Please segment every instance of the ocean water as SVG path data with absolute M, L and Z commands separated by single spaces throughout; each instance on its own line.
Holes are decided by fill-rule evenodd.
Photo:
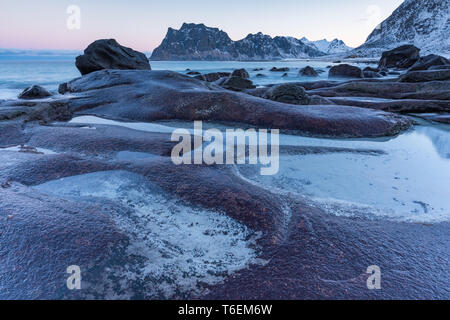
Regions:
M 168 70 L 185 73 L 187 69 L 203 73 L 216 72 L 231 72 L 236 69 L 246 68 L 250 74 L 252 81 L 257 85 L 286 82 L 307 81 L 311 81 L 324 80 L 328 78 L 328 71 L 327 66 L 335 64 L 325 61 L 299 60 L 293 61 L 234 62 L 230 61 L 221 62 L 195 61 L 157 61 L 151 62 L 152 70 Z M 18 60 L 4 59 L 0 58 L 0 99 L 16 99 L 19 93 L 31 85 L 41 85 L 51 92 L 56 93 L 59 84 L 81 76 L 75 65 L 75 59 L 70 58 L 46 60 L 38 59 L 22 59 Z M 317 77 L 303 77 L 299 75 L 299 69 L 309 65 L 323 72 Z M 290 68 L 287 76 L 283 77 L 284 72 L 272 72 L 268 71 L 273 67 L 286 67 Z M 368 64 L 362 63 L 358 65 L 362 68 L 366 67 Z M 264 77 L 256 77 L 261 73 Z M 257 72 L 253 70 L 263 68 Z

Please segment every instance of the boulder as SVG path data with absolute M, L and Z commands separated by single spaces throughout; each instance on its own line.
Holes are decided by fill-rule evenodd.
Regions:
M 266 75 L 259 73 L 255 76 L 258 77 L 266 77 Z
M 201 73 L 196 71 L 191 71 L 187 72 L 187 75 L 201 75 Z
M 257 72 L 258 71 L 262 71 L 265 69 L 263 68 L 254 68 L 253 71 Z
M 295 84 L 282 84 L 273 87 L 269 89 L 266 93 L 265 98 L 275 101 L 284 103 L 300 105 L 308 105 L 310 102 L 310 98 L 303 87 L 299 86 Z
M 342 77 L 359 78 L 363 78 L 363 74 L 362 70 L 358 67 L 349 65 L 347 64 L 340 64 L 342 65 L 333 66 L 329 71 L 329 76 L 330 78 L 335 77 Z
M 289 71 L 289 68 L 285 67 L 281 68 L 273 67 L 273 68 L 269 70 L 272 72 L 285 72 Z
M 432 54 L 422 57 L 408 70 L 410 71 L 414 71 L 427 70 L 431 67 L 436 66 L 450 65 L 450 60 L 449 60 L 444 57 Z
M 419 60 L 420 56 L 420 49 L 412 45 L 404 45 L 389 51 L 383 52 L 382 56 L 379 62 L 379 68 L 396 68 L 405 69 L 409 68 L 415 64 Z
M 37 85 L 32 85 L 34 86 L 25 89 L 18 97 L 20 99 L 39 99 L 46 98 L 52 96 L 52 94 L 42 87 Z
M 150 64 L 145 54 L 141 53 L 129 48 L 122 46 L 113 39 L 102 39 L 94 42 L 88 46 L 83 55 L 76 57 L 76 66 L 82 75 L 85 75 L 97 71 L 105 69 L 136 70 L 151 70 Z
M 284 79 L 284 77 L 288 77 L 288 73 L 284 73 L 282 76 Z
M 247 73 L 246 69 L 237 69 L 239 70 L 234 70 L 232 74 L 231 75 L 231 76 L 240 77 L 246 79 L 250 78 L 250 76 L 248 72 Z
M 450 70 L 423 70 L 421 71 L 412 71 L 405 74 L 400 77 L 399 80 L 401 82 L 420 82 L 439 81 L 443 81 L 450 80 Z
M 309 66 L 305 66 L 307 67 L 301 69 L 299 72 L 301 76 L 316 77 L 319 75 L 317 71 L 313 68 Z
M 234 91 L 241 91 L 247 89 L 253 89 L 257 87 L 255 86 L 254 86 L 252 81 L 247 79 L 241 78 L 242 77 L 231 76 L 222 83 L 221 86 L 226 89 Z

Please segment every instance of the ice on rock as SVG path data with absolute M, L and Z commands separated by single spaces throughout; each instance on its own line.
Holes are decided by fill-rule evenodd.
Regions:
M 39 190 L 63 197 L 76 198 L 82 201 L 112 201 L 128 209 L 129 215 L 120 215 L 115 212 L 114 220 L 121 230 L 131 238 L 128 250 L 129 263 L 112 271 L 115 276 L 121 278 L 121 282 L 125 284 L 133 282 L 142 288 L 144 298 L 169 298 L 201 290 L 200 283 L 215 284 L 221 282 L 225 276 L 258 262 L 255 242 L 258 235 L 236 221 L 221 213 L 192 206 L 172 197 L 141 176 L 125 171 L 109 171 L 86 174 L 52 181 L 38 186 Z

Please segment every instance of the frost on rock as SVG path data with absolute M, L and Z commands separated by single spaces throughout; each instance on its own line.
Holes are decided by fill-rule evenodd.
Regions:
M 108 171 L 81 175 L 48 182 L 37 187 L 41 191 L 64 197 L 75 198 L 81 201 L 112 201 L 127 209 L 128 214 L 113 213 L 116 224 L 130 238 L 124 262 L 111 267 L 105 274 L 105 278 L 102 285 L 107 287 L 95 288 L 95 292 L 108 292 L 109 298 L 181 298 L 191 294 L 205 293 L 201 283 L 210 285 L 219 283 L 230 274 L 258 262 L 255 242 L 258 235 L 234 220 L 220 213 L 187 205 L 167 194 L 143 177 L 126 171 Z

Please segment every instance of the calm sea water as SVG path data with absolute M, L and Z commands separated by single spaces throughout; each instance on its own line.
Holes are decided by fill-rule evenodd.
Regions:
M 245 68 L 249 71 L 252 80 L 255 84 L 260 85 L 274 83 L 304 81 L 314 81 L 327 79 L 328 75 L 328 71 L 327 66 L 333 65 L 333 63 L 322 61 L 295 60 L 297 61 L 252 62 L 229 62 L 185 61 L 180 62 L 174 61 L 159 61 L 151 62 L 152 70 L 168 70 L 185 73 L 187 69 L 204 73 L 214 72 L 218 71 L 225 72 L 230 72 L 236 69 Z M 51 91 L 56 92 L 59 84 L 81 76 L 75 66 L 74 59 L 60 60 L 62 59 L 46 60 L 0 60 L 0 99 L 15 99 L 22 90 L 30 86 L 35 84 L 43 86 Z M 323 70 L 319 77 L 313 78 L 299 76 L 299 69 L 309 65 L 318 70 Z M 273 67 L 286 67 L 290 68 L 287 77 L 283 77 L 284 72 L 272 72 L 268 71 Z M 364 67 L 368 64 L 360 64 L 359 67 Z M 257 77 L 257 74 L 263 74 L 263 77 Z M 261 68 L 264 70 L 254 71 Z

